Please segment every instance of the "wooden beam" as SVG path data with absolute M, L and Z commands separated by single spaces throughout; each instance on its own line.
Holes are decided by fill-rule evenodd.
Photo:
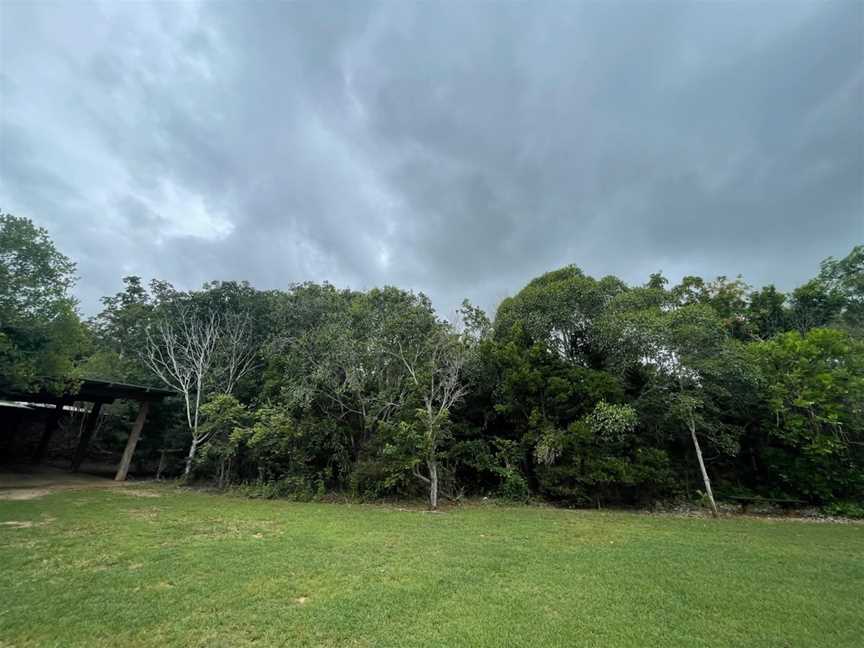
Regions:
M 93 405 L 84 423 L 76 450 L 71 465 L 72 472 L 77 472 L 85 457 L 88 446 L 96 427 L 103 402 L 97 400 Z
M 32 464 L 40 464 L 44 459 L 52 437 L 58 426 L 64 403 L 60 400 L 49 413 L 46 418 L 42 436 L 32 458 Z
M 132 429 L 117 472 L 115 478 L 116 481 L 125 481 L 132 459 L 144 425 L 149 408 L 150 401 L 142 401 L 139 410 L 138 414 Z

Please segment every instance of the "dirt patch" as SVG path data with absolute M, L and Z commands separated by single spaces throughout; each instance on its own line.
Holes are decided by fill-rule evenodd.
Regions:
M 152 507 L 151 508 L 141 509 L 132 509 L 125 511 L 129 516 L 137 519 L 146 520 L 156 520 L 162 511 L 158 508 Z
M 0 523 L 0 526 L 4 526 L 12 528 L 30 528 L 37 525 L 35 522 L 29 521 L 8 521 Z
M 147 498 L 158 498 L 162 496 L 158 493 L 153 492 L 145 490 L 129 488 L 120 488 L 116 491 L 121 493 L 136 497 Z
M 49 516 L 43 516 L 42 521 L 10 521 L 0 522 L 0 526 L 4 526 L 8 528 L 28 528 L 44 526 L 53 522 L 57 519 Z
M 36 488 L 26 489 L 6 489 L 0 490 L 0 500 L 30 500 L 50 494 L 51 491 L 47 489 Z

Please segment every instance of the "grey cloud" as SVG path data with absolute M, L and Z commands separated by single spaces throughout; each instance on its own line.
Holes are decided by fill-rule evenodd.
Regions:
M 864 8 L 857 2 L 699 4 L 669 3 L 286 3 L 171 5 L 2 5 L 0 206 L 48 225 L 64 250 L 79 260 L 84 309 L 94 310 L 99 296 L 117 289 L 123 272 L 157 276 L 189 288 L 209 279 L 244 278 L 265 289 L 311 278 L 359 287 L 390 283 L 426 291 L 444 313 L 466 296 L 488 308 L 537 273 L 574 261 L 589 272 L 640 281 L 659 267 L 671 274 L 742 274 L 754 284 L 774 281 L 786 289 L 813 274 L 821 257 L 843 254 L 864 236 Z

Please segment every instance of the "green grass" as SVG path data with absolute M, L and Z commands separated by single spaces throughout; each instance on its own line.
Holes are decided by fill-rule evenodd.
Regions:
M 739 519 L 712 520 L 550 509 L 473 506 L 437 514 L 374 506 L 259 501 L 161 489 L 159 498 L 144 498 L 113 490 L 65 491 L 26 501 L 0 501 L 0 522 L 33 522 L 32 526 L 0 524 L 0 645 L 39 646 L 512 646 L 861 646 L 864 635 L 864 526 Z

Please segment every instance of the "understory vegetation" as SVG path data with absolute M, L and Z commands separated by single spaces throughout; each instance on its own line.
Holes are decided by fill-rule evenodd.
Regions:
M 35 499 L 0 502 L 0 645 L 9 646 L 390 646 L 402 648 L 417 646 L 733 646 L 858 647 L 864 630 L 859 595 L 864 587 L 864 525 L 739 518 L 714 520 L 600 511 L 569 511 L 549 507 L 461 506 L 435 514 L 418 508 L 255 501 L 168 488 L 135 485 L 125 488 L 59 491 Z
M 366 499 L 425 497 L 435 508 L 439 497 L 492 496 L 518 501 L 536 498 L 569 506 L 647 505 L 659 500 L 688 499 L 714 507 L 714 499 L 737 496 L 789 499 L 854 515 L 864 504 L 864 248 L 856 246 L 844 259 L 826 258 L 813 279 L 786 294 L 771 285 L 754 289 L 741 279 L 686 277 L 674 285 L 658 272 L 636 286 L 612 276 L 593 278 L 572 264 L 539 276 L 499 305 L 493 319 L 466 300 L 456 316 L 441 318 L 426 296 L 390 286 L 360 292 L 317 283 L 290 284 L 283 290 L 259 290 L 244 282 L 214 281 L 195 291 L 181 291 L 164 281 L 125 277 L 125 290 L 103 299 L 103 311 L 82 322 L 73 297 L 74 264 L 55 249 L 46 232 L 25 219 L 3 214 L 0 231 L 0 382 L 18 389 L 60 389 L 83 377 L 171 387 L 178 396 L 154 407 L 137 454 L 154 465 L 162 450 L 177 450 L 173 474 L 265 497 L 308 499 L 335 492 Z M 99 439 L 105 448 L 121 447 L 135 411 L 119 403 L 109 410 Z

